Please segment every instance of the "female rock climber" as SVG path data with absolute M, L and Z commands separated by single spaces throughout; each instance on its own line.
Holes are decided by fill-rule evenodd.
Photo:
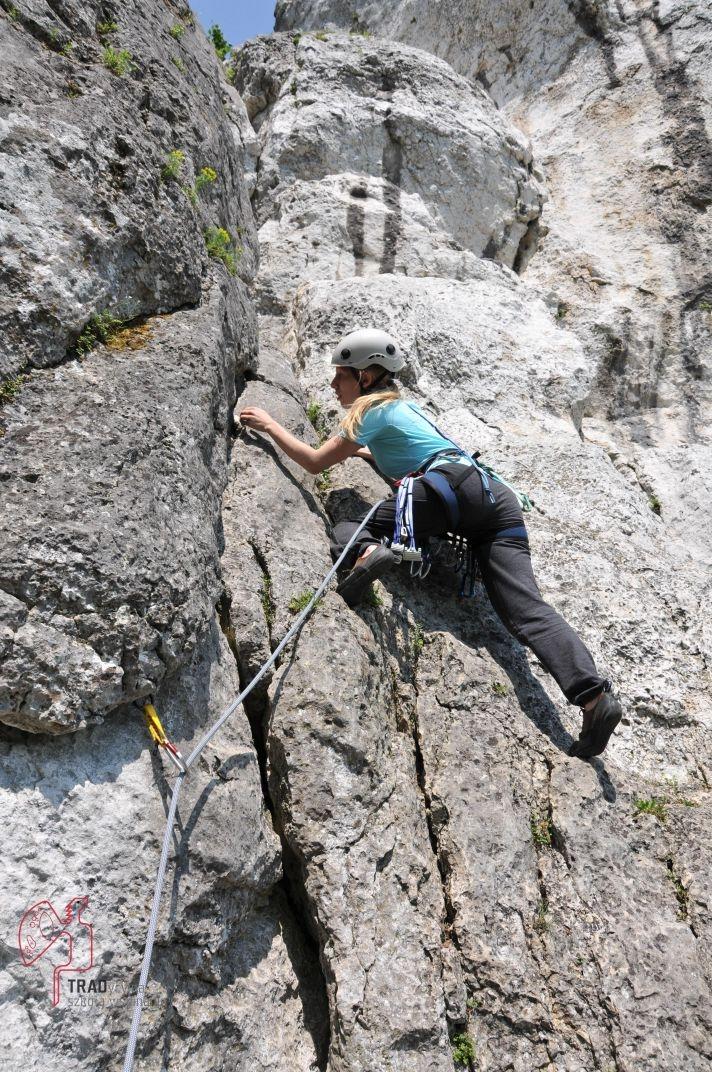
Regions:
M 310 473 L 316 474 L 354 455 L 366 459 L 392 482 L 413 474 L 412 527 L 416 541 L 452 533 L 465 535 L 474 552 L 484 586 L 500 619 L 515 638 L 532 649 L 571 703 L 583 709 L 582 730 L 568 754 L 586 759 L 602 753 L 622 715 L 621 705 L 610 692 L 611 683 L 599 676 L 591 654 L 576 633 L 542 597 L 533 575 L 528 538 L 518 497 L 506 484 L 486 476 L 469 456 L 441 433 L 417 406 L 402 399 L 393 377 L 406 364 L 398 344 L 386 332 L 363 328 L 342 338 L 333 352 L 331 363 L 336 368 L 331 384 L 342 407 L 348 410 L 338 434 L 316 449 L 300 441 L 262 409 L 245 407 L 239 416 L 243 425 L 269 435 L 286 454 Z M 350 607 L 357 603 L 373 581 L 398 560 L 387 541 L 395 535 L 396 499 L 391 495 L 378 509 L 350 551 L 350 570 L 336 588 Z M 335 560 L 360 523 L 349 521 L 335 525 L 331 550 Z M 427 473 L 439 490 L 421 478 Z M 453 491 L 457 506 L 453 515 Z

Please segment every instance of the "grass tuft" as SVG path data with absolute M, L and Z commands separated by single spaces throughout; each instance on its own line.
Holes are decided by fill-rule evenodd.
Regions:
M 384 605 L 383 599 L 377 590 L 373 582 L 369 587 L 364 596 L 364 604 L 374 609 L 378 609 Z
M 20 373 L 14 376 L 6 378 L 5 380 L 0 381 L 0 406 L 10 403 L 17 395 L 25 382 L 29 380 L 29 375 Z
M 262 580 L 262 587 L 261 600 L 263 611 L 268 628 L 270 628 L 274 622 L 275 612 L 274 604 L 272 596 L 272 590 L 271 579 L 267 573 L 263 573 Z
M 173 149 L 168 154 L 165 159 L 161 172 L 161 178 L 164 182 L 177 180 L 185 160 L 185 153 L 179 149 Z
M 537 909 L 533 924 L 534 928 L 538 933 L 542 934 L 549 930 L 550 923 L 548 915 L 549 909 L 548 900 L 544 897 L 538 902 Z
M 454 1064 L 466 1067 L 470 1066 L 474 1061 L 476 1056 L 474 1044 L 467 1033 L 461 1032 L 451 1036 L 452 1053 Z
M 112 73 L 119 77 L 122 77 L 133 69 L 132 55 L 127 49 L 116 50 L 110 45 L 104 45 L 102 56 L 105 65 Z
M 292 598 L 288 606 L 288 610 L 293 614 L 299 613 L 305 609 L 315 594 L 313 589 L 307 589 L 298 595 Z M 315 604 L 315 609 L 321 602 L 320 598 Z
M 323 412 L 323 407 L 318 401 L 312 400 L 307 403 L 306 412 L 307 418 L 317 434 L 320 446 L 329 438 L 329 432 Z
M 667 822 L 667 801 L 663 798 L 653 796 L 650 798 L 643 798 L 635 797 L 634 802 L 636 814 L 652 814 L 662 823 Z
M 530 827 L 534 844 L 540 846 L 551 847 L 552 843 L 552 827 L 550 818 L 547 816 L 540 816 L 536 813 L 532 812 L 530 818 Z
M 231 276 L 236 274 L 236 258 L 243 252 L 241 247 L 235 248 L 229 232 L 223 228 L 211 227 L 204 232 L 205 243 L 208 254 L 211 258 L 222 261 Z
M 124 321 L 116 317 L 107 309 L 92 316 L 78 337 L 74 345 L 74 356 L 82 356 L 92 351 L 101 343 L 106 344 L 124 325 Z

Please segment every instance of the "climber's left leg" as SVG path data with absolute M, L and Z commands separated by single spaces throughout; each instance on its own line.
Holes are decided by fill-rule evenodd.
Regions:
M 478 546 L 476 552 L 485 587 L 497 614 L 514 637 L 530 648 L 559 685 L 569 702 L 581 706 L 611 686 L 598 674 L 591 654 L 578 635 L 568 624 L 542 597 L 533 574 L 528 539 L 518 537 L 504 537 Z

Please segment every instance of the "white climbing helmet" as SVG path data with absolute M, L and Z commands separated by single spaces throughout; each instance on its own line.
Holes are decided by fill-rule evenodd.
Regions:
M 393 374 L 404 367 L 405 361 L 401 350 L 396 341 L 385 332 L 377 329 L 368 328 L 354 331 L 344 337 L 339 341 L 332 354 L 331 364 L 362 370 L 373 364 L 378 364 Z

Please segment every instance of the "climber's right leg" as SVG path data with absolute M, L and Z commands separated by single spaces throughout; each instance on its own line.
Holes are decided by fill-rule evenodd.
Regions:
M 484 584 L 496 612 L 513 636 L 532 650 L 545 668 L 556 680 L 569 702 L 582 707 L 595 698 L 597 703 L 584 713 L 583 731 L 572 753 L 586 759 L 603 751 L 621 716 L 620 703 L 608 694 L 611 683 L 599 675 L 589 650 L 574 630 L 542 597 L 533 574 L 528 540 L 522 537 L 508 536 L 478 545 L 476 552 Z

